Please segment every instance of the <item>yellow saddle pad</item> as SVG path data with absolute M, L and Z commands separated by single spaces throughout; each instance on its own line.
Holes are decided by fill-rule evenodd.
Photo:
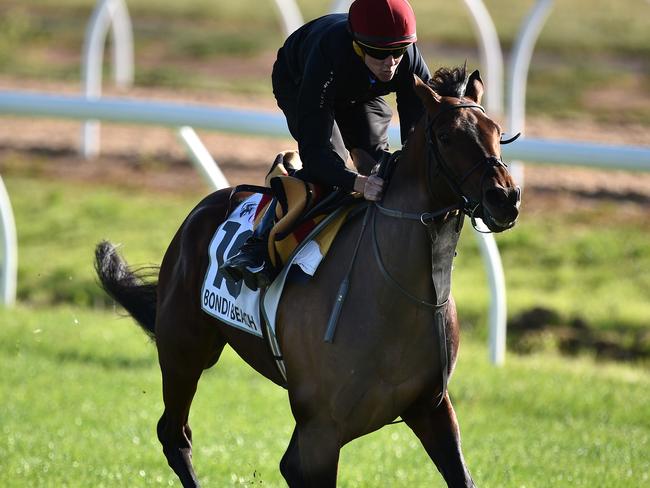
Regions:
M 264 194 L 256 211 L 253 227 L 257 228 L 273 201 L 274 196 L 277 201 L 275 208 L 275 223 L 270 232 L 268 243 L 268 253 L 274 267 L 279 270 L 291 255 L 296 248 L 327 215 L 323 214 L 316 214 L 311 218 L 301 221 L 302 216 L 315 207 L 326 195 L 325 190 L 318 185 L 307 182 L 289 175 L 302 167 L 302 163 L 296 151 L 285 151 L 277 155 L 272 166 L 265 179 L 266 186 L 272 189 L 271 195 Z M 344 210 L 324 229 L 314 239 L 320 250 L 322 257 L 326 254 L 353 205 Z
M 270 178 L 269 183 L 277 200 L 275 211 L 276 222 L 269 235 L 268 246 L 269 256 L 274 267 L 279 268 L 285 263 L 295 249 L 304 239 L 327 215 L 323 214 L 307 219 L 297 224 L 300 218 L 320 201 L 324 194 L 320 187 L 294 177 L 282 175 Z M 321 255 L 325 256 L 342 224 L 351 208 L 343 212 L 313 239 L 320 248 Z M 257 214 L 255 225 L 256 227 L 273 200 L 269 197 L 265 197 L 260 203 L 261 210 Z

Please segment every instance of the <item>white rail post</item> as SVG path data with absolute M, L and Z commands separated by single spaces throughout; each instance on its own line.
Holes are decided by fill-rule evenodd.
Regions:
M 489 332 L 489 353 L 490 361 L 496 365 L 502 365 L 505 361 L 507 308 L 505 279 L 501 260 L 497 245 L 493 235 L 476 232 L 476 236 L 485 265 L 490 293 L 490 309 L 488 322 Z M 482 0 L 464 0 L 465 5 L 469 9 L 479 41 L 480 49 L 481 66 L 485 76 L 486 94 L 485 106 L 489 113 L 499 117 L 503 112 L 503 57 L 497 32 L 491 17 Z
M 471 15 L 479 41 L 480 51 L 481 67 L 484 73 L 484 77 L 486 86 L 486 99 L 485 106 L 488 112 L 494 116 L 500 117 L 503 112 L 503 57 L 497 32 L 491 17 L 482 0 L 463 0 Z
M 331 6 L 329 10 L 330 13 L 347 13 L 352 2 L 352 0 L 333 0 Z
M 512 61 L 510 66 L 508 80 L 508 116 L 507 125 L 510 133 L 525 132 L 525 107 L 527 79 L 531 60 L 535 44 L 553 6 L 553 0 L 538 0 L 532 8 L 523 23 L 513 47 Z M 511 163 L 511 172 L 519 185 L 523 188 L 524 182 L 524 166 L 519 160 Z
M 114 81 L 119 88 L 129 88 L 134 83 L 134 60 L 133 29 L 132 24 L 127 6 L 124 0 L 113 0 L 115 4 L 113 12 L 112 33 L 112 37 L 114 42 L 113 59 Z
M 480 250 L 484 261 L 489 287 L 491 291 L 491 298 L 489 316 L 489 358 L 492 363 L 499 366 L 505 364 L 506 342 L 507 305 L 505 279 L 500 254 L 495 240 L 493 234 L 483 234 L 477 233 L 476 236 L 483 236 L 483 239 L 479 238 Z M 488 231 L 487 227 L 481 221 L 480 228 L 484 231 Z
M 301 26 L 303 25 L 304 21 L 302 15 L 298 6 L 294 0 L 275 0 L 275 5 L 283 23 L 283 28 L 285 33 L 285 37 L 287 37 Z
M 0 303 L 7 307 L 13 306 L 16 300 L 18 251 L 16 229 L 15 222 L 8 193 L 1 177 L 0 178 L 0 282 Z
M 194 166 L 198 168 L 205 179 L 210 184 L 217 190 L 230 186 L 227 179 L 198 136 L 192 127 L 187 126 L 183 126 L 178 129 L 177 134 L 183 144 L 190 155 Z
M 108 30 L 112 27 L 114 46 L 114 74 L 116 82 L 120 87 L 130 86 L 133 81 L 133 46 L 132 27 L 127 7 L 123 0 L 101 0 L 96 6 L 87 25 L 82 58 L 82 81 L 86 98 L 91 99 L 101 98 L 102 84 L 103 53 Z M 84 125 L 82 130 L 81 153 L 87 159 L 95 157 L 99 154 L 100 138 L 99 132 L 100 128 L 99 122 L 95 120 L 88 120 Z

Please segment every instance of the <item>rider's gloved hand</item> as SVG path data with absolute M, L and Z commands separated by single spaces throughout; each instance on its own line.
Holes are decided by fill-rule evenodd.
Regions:
M 382 199 L 384 183 L 383 179 L 375 175 L 365 176 L 361 175 L 357 175 L 354 185 L 354 190 L 362 194 L 365 199 L 371 201 L 378 201 Z

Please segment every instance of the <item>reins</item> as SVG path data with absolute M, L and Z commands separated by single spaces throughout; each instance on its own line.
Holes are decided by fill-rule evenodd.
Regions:
M 346 273 L 338 289 L 334 305 L 326 328 L 326 332 L 324 337 L 324 341 L 329 343 L 333 342 L 334 335 L 343 304 L 349 290 L 350 278 L 352 271 L 369 218 L 371 214 L 367 205 L 366 208 L 359 235 Z
M 435 309 L 447 304 L 448 298 L 441 303 L 433 303 L 416 297 L 403 287 L 399 283 L 396 279 L 392 277 L 384 265 L 378 243 L 376 228 L 376 214 L 373 210 L 377 209 L 382 214 L 390 217 L 421 222 L 427 229 L 432 247 L 437 239 L 437 235 L 434 226 L 435 219 L 458 209 L 458 206 L 450 206 L 434 213 L 425 212 L 420 214 L 412 213 L 406 213 L 388 209 L 375 202 L 374 206 L 370 207 L 367 212 L 371 214 L 372 227 L 371 225 L 373 249 L 377 264 L 382 275 L 386 281 L 398 291 L 416 304 L 426 308 Z M 459 218 L 462 218 L 462 214 L 459 214 Z
M 446 248 L 445 263 L 435 263 L 435 244 L 438 239 L 437 220 L 443 228 L 451 213 L 457 210 L 458 216 L 453 243 L 454 250 L 462 224 L 463 215 L 468 215 L 474 228 L 478 231 L 475 214 L 482 205 L 482 200 L 474 201 L 466 196 L 462 189 L 462 185 L 480 166 L 485 168 L 481 177 L 481 188 L 489 169 L 495 167 L 507 167 L 500 158 L 487 157 L 477 163 L 458 179 L 444 159 L 437 144 L 431 136 L 434 124 L 443 113 L 462 108 L 476 108 L 485 113 L 483 107 L 474 103 L 460 103 L 455 105 L 446 105 L 431 119 L 427 116 L 425 123 L 425 140 L 427 148 L 426 175 L 427 189 L 434 202 L 436 196 L 433 190 L 433 180 L 438 174 L 442 174 L 446 182 L 459 199 L 459 203 L 438 210 L 415 213 L 388 208 L 377 202 L 368 205 L 347 271 L 337 293 L 335 303 L 327 325 L 324 341 L 332 343 L 338 321 L 350 284 L 350 277 L 368 222 L 371 221 L 371 238 L 375 259 L 380 272 L 387 283 L 417 306 L 421 306 L 433 311 L 439 341 L 442 381 L 442 386 L 436 407 L 442 403 L 446 394 L 448 381 L 449 357 L 446 333 L 446 306 L 449 301 L 449 278 L 453 256 Z M 426 227 L 432 251 L 432 279 L 437 302 L 431 302 L 419 298 L 404 288 L 387 270 L 382 258 L 377 237 L 376 218 L 378 213 L 391 218 L 419 222 Z M 397 152 L 381 165 L 379 176 L 385 178 L 385 174 L 389 174 L 397 163 L 401 152 Z M 517 139 L 520 133 L 510 139 L 502 140 L 502 144 L 510 143 Z

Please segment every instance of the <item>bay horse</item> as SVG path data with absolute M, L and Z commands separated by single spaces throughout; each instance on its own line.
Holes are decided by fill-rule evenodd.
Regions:
M 348 442 L 376 430 L 400 417 L 412 429 L 450 487 L 474 487 L 461 451 L 459 425 L 445 385 L 454 368 L 459 345 L 459 327 L 454 300 L 448 291 L 451 263 L 464 217 L 481 218 L 492 232 L 501 232 L 515 225 L 521 194 L 501 158 L 501 129 L 480 107 L 484 87 L 477 70 L 468 77 L 464 67 L 439 70 L 427 84 L 415 77 L 414 89 L 424 105 L 424 114 L 408 140 L 393 171 L 382 203 L 369 205 L 365 218 L 352 218 L 341 229 L 322 264 L 310 282 L 287 284 L 277 314 L 277 336 L 286 367 L 286 383 L 263 339 L 221 323 L 201 310 L 201 287 L 209 260 L 207 249 L 216 228 L 226 219 L 230 192 L 227 188 L 209 195 L 194 208 L 181 225 L 163 257 L 157 282 L 151 282 L 128 267 L 109 242 L 102 242 L 96 248 L 96 268 L 103 287 L 155 341 L 162 375 L 164 410 L 156 429 L 168 463 L 186 488 L 200 486 L 192 465 L 192 433 L 188 421 L 190 407 L 201 373 L 215 364 L 227 343 L 243 360 L 274 383 L 286 387 L 296 426 L 279 466 L 289 487 L 335 487 L 340 449 Z M 349 290 L 338 315 L 335 341 L 323 341 L 337 292 L 349 262 Z M 356 260 L 351 262 L 355 247 L 359 252 Z

